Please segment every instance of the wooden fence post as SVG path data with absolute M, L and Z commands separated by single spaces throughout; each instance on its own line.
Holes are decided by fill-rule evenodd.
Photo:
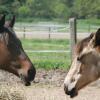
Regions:
M 24 26 L 24 31 L 23 38 L 25 39 L 26 38 L 25 33 L 26 35 L 25 31 L 26 33 L 26 28 Z
M 70 38 L 71 50 L 71 62 L 73 60 L 74 54 L 75 45 L 77 41 L 76 26 L 76 18 L 71 18 L 69 19 L 70 31 Z
M 51 27 L 49 27 L 49 40 L 51 37 Z

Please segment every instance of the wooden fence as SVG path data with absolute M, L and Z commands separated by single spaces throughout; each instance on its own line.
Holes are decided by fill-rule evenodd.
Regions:
M 17 36 L 20 38 L 24 38 L 35 39 L 70 39 L 70 45 L 69 50 L 64 51 L 62 50 L 38 50 L 34 51 L 32 50 L 26 51 L 29 52 L 49 52 L 47 53 L 52 52 L 60 52 L 58 53 L 65 52 L 71 52 L 71 59 L 73 59 L 74 55 L 74 53 L 73 53 L 75 45 L 77 41 L 77 38 L 80 39 L 85 37 L 90 34 L 88 32 L 82 33 L 80 32 L 79 34 L 77 31 L 77 20 L 75 18 L 71 18 L 70 20 L 69 18 L 69 24 L 65 25 L 49 25 L 51 24 L 46 25 L 42 24 L 43 25 L 26 25 L 28 24 L 24 25 L 25 24 L 21 25 L 23 24 L 19 25 L 16 25 L 15 29 L 14 27 L 16 34 L 17 32 Z M 89 26 L 89 30 L 90 32 L 90 28 Z

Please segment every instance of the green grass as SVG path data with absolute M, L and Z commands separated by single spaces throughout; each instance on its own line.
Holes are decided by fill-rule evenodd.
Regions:
M 65 68 L 65 69 L 69 66 L 70 62 L 70 59 L 69 54 L 63 53 L 28 53 L 28 55 L 33 63 L 34 63 L 37 68 L 52 69 L 59 69 L 57 68 L 61 69 Z
M 59 69 L 57 68 L 62 69 L 67 69 L 69 67 L 70 61 L 70 57 L 69 53 L 53 53 L 55 52 L 51 53 L 45 53 L 47 52 L 41 53 L 36 52 L 34 53 L 29 53 L 27 52 L 28 55 L 31 60 L 37 69 L 38 68 L 43 68 L 48 70 L 51 69 Z M 29 39 L 31 40 L 27 39 L 22 39 L 21 42 L 22 40 L 23 48 L 26 50 L 68 50 L 69 48 L 69 40 L 39 40 Z
M 53 69 L 60 68 L 65 68 L 67 69 L 70 64 L 70 54 L 68 53 L 27 53 L 33 63 L 36 67 L 37 68 Z M 29 39 L 31 40 L 27 39 L 23 39 L 21 40 L 23 45 L 23 46 L 25 50 L 69 50 L 69 40 L 39 40 Z M 79 19 L 81 20 L 77 20 L 77 31 L 80 32 L 89 32 L 89 33 L 97 31 L 97 27 L 98 29 L 100 26 L 100 20 L 96 19 L 84 19 L 86 20 Z M 21 24 L 19 25 L 23 24 L 22 25 L 24 24 L 28 25 L 32 24 L 31 25 L 35 24 L 34 25 L 38 23 L 36 22 L 33 23 L 18 23 L 18 25 Z M 63 28 L 58 30 L 60 32 L 67 32 L 69 31 L 65 29 L 67 28 Z M 66 27 L 68 27 L 68 23 L 58 23 L 58 25 L 62 24 Z
M 80 32 L 93 32 L 97 31 L 98 28 L 100 28 L 100 20 L 98 19 L 84 19 L 86 20 L 79 19 L 81 20 L 77 20 L 77 31 Z
M 21 40 L 23 45 L 24 49 L 31 50 L 65 50 L 69 48 L 68 46 L 69 44 L 69 40 L 50 40 L 52 39 L 48 40 L 50 39 L 44 40 L 46 39 L 42 40 L 37 39 L 39 40 L 35 39 L 23 39 Z

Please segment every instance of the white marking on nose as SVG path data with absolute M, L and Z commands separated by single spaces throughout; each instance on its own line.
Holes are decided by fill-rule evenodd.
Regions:
M 68 90 L 70 90 L 74 88 L 76 84 L 78 79 L 79 79 L 80 75 L 79 72 L 81 64 L 81 62 L 77 61 L 77 55 L 74 60 L 68 73 L 65 79 L 64 84 L 64 85 L 68 87 Z M 75 79 L 75 81 L 72 81 L 72 79 Z

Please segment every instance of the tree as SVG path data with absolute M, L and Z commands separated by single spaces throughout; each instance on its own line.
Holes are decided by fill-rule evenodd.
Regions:
M 0 13 L 4 13 L 10 15 L 15 14 L 13 15 L 17 15 L 17 17 L 19 17 L 23 19 L 24 19 L 24 16 L 32 18 L 34 17 L 39 18 L 44 18 L 48 19 L 55 18 L 66 19 L 72 16 L 77 16 L 79 18 L 90 18 L 94 17 L 96 18 L 100 18 L 100 0 L 87 0 L 89 1 L 85 0 L 0 0 Z
M 73 7 L 73 10 L 75 10 L 75 13 L 79 16 L 79 18 L 87 18 L 87 17 L 93 17 L 99 14 L 97 12 L 100 11 L 100 9 L 98 9 L 99 5 L 100 5 L 100 0 L 89 0 L 87 1 L 87 0 L 76 0 L 74 1 L 74 7 Z M 97 10 L 98 9 L 98 10 Z
M 22 6 L 20 7 L 19 7 L 18 11 L 18 15 L 23 18 L 25 17 L 25 18 L 29 16 L 30 14 L 30 9 L 26 6 Z

